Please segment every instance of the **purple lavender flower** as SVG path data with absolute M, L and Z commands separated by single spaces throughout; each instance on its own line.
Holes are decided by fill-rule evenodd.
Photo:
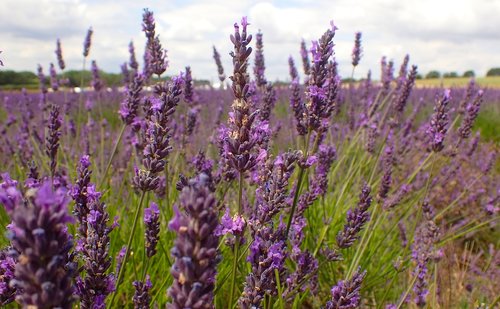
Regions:
M 444 147 L 444 139 L 446 135 L 448 128 L 447 128 L 449 120 L 447 112 L 447 107 L 449 103 L 451 98 L 449 89 L 444 91 L 444 94 L 436 99 L 436 104 L 434 108 L 434 113 L 432 116 L 430 124 L 426 132 L 429 137 L 432 149 L 435 153 L 441 151 Z
M 166 306 L 170 308 L 202 308 L 213 307 L 213 293 L 215 284 L 216 266 L 218 262 L 217 248 L 219 239 L 214 233 L 218 223 L 215 197 L 210 191 L 207 185 L 207 177 L 202 174 L 196 179 L 191 181 L 189 185 L 183 188 L 180 198 L 180 211 L 178 208 L 168 227 L 178 234 L 171 252 L 175 260 L 171 270 L 174 281 L 168 292 L 173 301 Z
M 352 63 L 353 67 L 356 67 L 358 65 L 362 55 L 361 41 L 362 33 L 360 32 L 356 32 L 355 35 L 355 40 L 354 47 L 352 51 Z
M 333 109 L 334 103 L 329 96 L 329 84 L 333 82 L 329 67 L 333 66 L 333 64 L 329 64 L 330 58 L 333 54 L 333 40 L 336 28 L 332 21 L 332 28 L 327 30 L 320 39 L 319 41 L 312 41 L 311 53 L 313 57 L 313 64 L 311 68 L 308 82 L 307 91 L 306 91 L 309 101 L 306 105 L 308 121 L 308 128 L 309 132 L 314 131 L 319 132 L 322 120 L 329 117 Z
M 77 279 L 76 288 L 76 292 L 80 299 L 80 307 L 86 309 L 92 309 L 104 303 L 105 298 L 115 290 L 115 280 L 114 275 L 107 273 L 111 265 L 111 259 L 109 252 L 110 239 L 109 234 L 113 231 L 113 226 L 108 226 L 109 218 L 105 204 L 100 201 L 100 193 L 88 190 L 88 212 L 86 220 L 87 224 L 86 239 L 80 239 L 81 252 L 84 262 L 83 268 L 86 274 L 85 277 L 81 276 Z
M 398 112 L 402 113 L 406 105 L 406 103 L 410 95 L 414 85 L 417 74 L 417 66 L 413 65 L 410 71 L 410 72 L 394 102 L 395 110 Z
M 52 103 L 50 112 L 48 128 L 48 134 L 46 138 L 46 148 L 45 152 L 50 160 L 50 169 L 52 178 L 54 178 L 56 169 L 57 159 L 57 154 L 59 146 L 59 141 L 61 133 L 60 131 L 61 125 L 61 120 L 59 116 L 59 107 L 53 104 Z
M 384 150 L 383 169 L 384 172 L 382 177 L 381 182 L 377 196 L 380 202 L 386 199 L 389 192 L 392 181 L 392 177 L 393 155 L 394 150 L 392 145 L 387 145 Z
M 460 103 L 459 106 L 458 111 L 460 114 L 464 114 L 468 105 L 469 104 L 470 104 L 475 92 L 476 92 L 476 83 L 474 78 L 471 78 L 467 86 L 464 97 Z
M 160 226 L 159 216 L 160 212 L 157 204 L 152 202 L 151 201 L 150 207 L 144 209 L 145 238 L 145 242 L 146 252 L 147 256 L 150 258 L 156 254 L 156 246 L 158 242 L 159 238 Z
M 307 77 L 310 73 L 310 61 L 308 55 L 308 50 L 306 44 L 304 40 L 302 40 L 301 43 L 300 53 L 301 55 L 303 66 L 304 73 Z
M 146 145 L 143 152 L 144 156 L 142 162 L 145 168 L 144 170 L 136 169 L 136 174 L 133 180 L 135 186 L 143 191 L 151 191 L 157 189 L 159 182 L 158 173 L 164 170 L 166 159 L 172 148 L 170 145 L 170 134 L 169 121 L 180 99 L 179 97 L 182 93 L 182 87 L 183 79 L 181 74 L 180 76 L 173 78 L 172 82 L 167 84 L 166 86 L 158 85 L 155 88 L 155 92 L 161 97 L 157 104 L 151 106 L 149 113 L 150 114 L 145 134 L 146 141 Z
M 75 184 L 70 191 L 70 195 L 75 202 L 75 204 L 73 212 L 78 222 L 78 234 L 80 239 L 82 240 L 86 239 L 87 235 L 87 216 L 89 212 L 89 193 L 88 195 L 89 189 L 91 173 L 89 156 L 85 155 L 80 158 L 79 164 L 77 169 L 78 173 L 78 177 Z
M 426 297 L 428 294 L 427 284 L 428 276 L 428 264 L 433 256 L 434 246 L 439 236 L 439 230 L 437 226 L 430 218 L 432 216 L 432 212 L 431 208 L 427 202 L 424 202 L 423 206 L 424 216 L 426 220 L 420 224 L 415 232 L 414 242 L 412 245 L 412 258 L 416 264 L 413 275 L 417 277 L 413 290 L 415 294 L 415 298 L 414 300 L 417 306 L 421 307 L 425 307 L 426 303 Z
M 146 278 L 145 282 L 139 281 L 135 281 L 134 280 L 133 285 L 135 288 L 135 292 L 133 298 L 134 308 L 137 309 L 148 309 L 150 308 L 151 298 L 150 293 L 149 293 L 152 287 L 152 283 L 151 283 L 149 275 Z
M 119 274 L 121 268 L 126 252 L 127 247 L 126 246 L 122 246 L 122 247 L 118 253 L 115 258 L 116 263 L 115 272 L 117 274 Z
M 150 68 L 152 73 L 159 76 L 164 73 L 168 66 L 167 51 L 163 49 L 159 39 L 159 35 L 155 35 L 155 22 L 153 14 L 154 13 L 145 8 L 143 15 L 143 31 L 145 32 L 147 40 L 147 49 L 149 53 L 150 57 L 148 64 Z
M 10 248 L 6 248 L 1 250 L 0 251 L 0 306 L 5 306 L 13 301 L 14 301 L 17 291 L 15 287 L 10 285 L 12 281 L 13 283 L 15 279 L 14 274 L 15 270 L 15 266 L 17 262 L 16 259 L 9 254 Z
M 479 90 L 476 97 L 472 103 L 467 106 L 466 111 L 467 112 L 464 117 L 463 121 L 458 131 L 461 138 L 465 139 L 469 137 L 471 133 L 471 131 L 474 121 L 478 115 L 483 98 L 483 91 Z
M 260 110 L 259 117 L 261 121 L 266 121 L 268 122 L 270 118 L 272 110 L 277 100 L 277 97 L 276 92 L 272 84 L 270 82 L 266 84 L 262 107 Z
M 92 27 L 90 27 L 87 32 L 86 37 L 84 42 L 84 46 L 83 53 L 84 58 L 86 58 L 88 57 L 91 45 L 91 39 L 93 32 L 93 31 Z
M 46 80 L 45 75 L 44 75 L 42 66 L 39 64 L 37 68 L 37 72 L 39 83 L 39 87 L 42 94 L 46 94 L 48 91 L 45 84 L 46 82 Z
M 357 207 L 347 212 L 347 222 L 345 225 L 343 230 L 338 233 L 336 238 L 338 246 L 341 248 L 348 248 L 359 238 L 358 234 L 364 225 L 370 218 L 368 211 L 369 206 L 371 205 L 372 199 L 370 195 L 371 189 L 367 184 L 364 184 L 361 192 L 359 196 L 359 201 Z
M 97 65 L 95 60 L 93 60 L 91 64 L 91 68 L 92 78 L 91 84 L 95 91 L 100 91 L 103 87 L 103 83 L 100 77 L 99 69 Z
M 29 198 L 30 208 L 23 205 L 17 205 L 9 214 L 12 220 L 10 231 L 10 237 L 12 246 L 19 254 L 20 263 L 16 263 L 14 285 L 20 292 L 16 297 L 17 301 L 25 307 L 33 306 L 39 308 L 71 308 L 74 300 L 72 282 L 73 273 L 75 270 L 68 262 L 70 251 L 73 245 L 66 224 L 72 222 L 73 218 L 67 213 L 67 200 L 65 192 L 60 189 L 54 192 L 51 188 L 51 183 L 46 182 Z
M 140 102 L 142 87 L 143 89 L 144 77 L 142 74 L 136 73 L 132 82 L 126 86 L 126 92 L 127 94 L 125 99 L 122 103 L 119 112 L 123 122 L 130 126 L 136 117 Z
M 215 46 L 213 46 L 213 57 L 215 61 L 217 67 L 219 80 L 220 80 L 222 86 L 223 80 L 224 82 L 226 75 L 225 77 L 224 71 L 221 60 L 220 55 L 217 50 Z
M 59 87 L 59 85 L 57 77 L 57 73 L 55 67 L 53 63 L 50 63 L 50 75 L 51 87 L 53 91 L 57 91 Z
M 62 70 L 66 69 L 65 68 L 65 63 L 63 58 L 61 44 L 60 39 L 57 39 L 56 45 L 56 49 L 55 51 L 58 62 L 59 68 Z
M 129 55 L 130 53 L 129 65 L 133 70 L 137 72 L 139 67 L 138 63 L 136 59 L 135 50 L 133 42 L 131 41 L 129 44 Z
M 257 86 L 262 87 L 266 85 L 267 81 L 265 77 L 265 66 L 263 50 L 262 31 L 261 33 L 260 29 L 256 36 L 256 45 L 254 65 L 254 73 Z
M 361 272 L 359 268 L 350 280 L 342 280 L 337 283 L 331 290 L 332 299 L 326 303 L 325 309 L 350 309 L 359 308 L 361 299 L 360 294 L 361 285 L 363 280 L 366 275 L 366 271 Z
M 290 75 L 292 81 L 299 77 L 297 69 L 295 65 L 295 63 L 292 57 L 293 56 L 289 56 L 288 61 L 289 65 L 289 69 Z
M 184 99 L 188 104 L 192 104 L 194 101 L 194 90 L 193 83 L 190 66 L 185 67 L 185 73 L 184 78 L 185 76 L 184 91 Z
M 292 80 L 290 87 L 291 92 L 290 97 L 290 105 L 293 111 L 296 122 L 296 127 L 298 134 L 303 136 L 307 134 L 307 126 L 306 111 L 305 106 L 303 100 L 301 96 L 302 91 L 301 91 L 299 82 L 298 77 Z

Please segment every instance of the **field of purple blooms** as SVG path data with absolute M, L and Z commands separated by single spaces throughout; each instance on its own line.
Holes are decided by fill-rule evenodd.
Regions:
M 500 136 L 500 89 L 481 89 L 472 79 L 466 88 L 413 88 L 418 70 L 407 55 L 399 66 L 383 56 L 380 75 L 372 80 L 371 73 L 355 82 L 357 64 L 362 60 L 362 34 L 355 33 L 351 78 L 343 82 L 338 73 L 334 50 L 336 26 L 332 23 L 316 42 L 300 44 L 301 67 L 289 56 L 290 84 L 274 84 L 266 80 L 263 33 L 252 34 L 246 18 L 234 24 L 232 60 L 233 68 L 223 68 L 220 54 L 212 48 L 221 88 L 195 88 L 190 66 L 179 75 L 167 78 L 168 59 L 155 28 L 153 12 L 144 10 L 142 26 L 147 42 L 143 63 L 140 67 L 131 42 L 129 60 L 122 65 L 123 87 L 108 89 L 100 78 L 96 61 L 90 62 L 92 90 L 77 92 L 65 85 L 62 43 L 57 39 L 57 65 L 50 64 L 50 77 L 45 77 L 42 66 L 38 66 L 40 92 L 0 92 L 0 222 L 3 228 L 0 240 L 0 306 L 36 308 L 202 308 L 498 308 L 500 297 L 500 164 L 498 156 Z M 90 60 L 92 28 L 84 39 L 83 69 Z

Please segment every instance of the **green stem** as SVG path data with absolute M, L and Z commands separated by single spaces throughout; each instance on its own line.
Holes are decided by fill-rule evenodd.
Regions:
M 123 136 L 124 132 L 126 128 L 126 124 L 124 123 L 121 129 L 117 140 L 114 146 L 111 154 L 105 169 L 98 187 L 99 189 L 106 181 L 107 175 L 109 170 L 112 163 L 112 161 L 116 153 L 118 146 L 120 143 Z
M 131 232 L 127 243 L 125 255 L 123 259 L 122 265 L 119 272 L 116 283 L 115 291 L 112 298 L 110 303 L 110 307 L 112 307 L 115 298 L 119 290 L 119 286 L 121 282 L 122 277 L 123 277 L 125 270 L 127 264 L 126 263 L 129 256 L 131 246 L 137 226 L 138 220 L 140 216 L 141 210 L 145 195 L 146 195 L 146 191 L 143 191 L 141 195 L 138 207 L 137 207 L 133 223 Z
M 231 281 L 230 297 L 229 299 L 228 308 L 233 308 L 233 302 L 236 285 L 238 260 L 239 255 L 240 243 L 240 235 L 237 235 L 236 237 L 234 249 L 234 256 L 232 268 Z M 243 178 L 244 175 L 241 171 L 239 175 L 238 204 L 237 215 L 240 215 L 242 211 L 242 196 Z

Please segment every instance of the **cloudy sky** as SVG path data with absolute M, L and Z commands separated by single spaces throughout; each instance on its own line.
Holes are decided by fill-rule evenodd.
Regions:
M 335 52 L 342 76 L 349 76 L 351 71 L 350 56 L 355 31 L 363 31 L 363 57 L 356 75 L 365 75 L 370 68 L 378 77 L 380 57 L 384 55 L 399 64 L 406 53 L 410 54 L 410 62 L 419 66 L 419 71 L 425 74 L 430 70 L 462 72 L 473 68 L 480 77 L 490 68 L 500 65 L 500 0 L 426 0 L 412 1 L 390 0 L 279 0 L 273 1 L 229 0 L 114 0 L 2 0 L 0 6 L 0 57 L 6 65 L 0 69 L 27 70 L 35 71 L 38 62 L 47 68 L 50 62 L 56 62 L 54 52 L 56 39 L 61 38 L 64 56 L 69 69 L 80 69 L 82 60 L 82 42 L 88 28 L 92 26 L 94 30 L 93 42 L 90 55 L 106 71 L 119 72 L 120 64 L 128 60 L 128 42 L 134 40 L 138 55 L 141 60 L 145 39 L 141 30 L 142 10 L 147 7 L 154 11 L 161 40 L 168 53 L 170 64 L 167 74 L 173 75 L 190 64 L 195 78 L 217 80 L 216 68 L 212 58 L 212 44 L 217 47 L 222 56 L 226 72 L 231 70 L 229 51 L 231 47 L 228 35 L 233 32 L 232 24 L 247 15 L 250 23 L 249 32 L 256 33 L 260 28 L 263 32 L 267 75 L 270 80 L 288 80 L 287 58 L 291 54 L 299 65 L 299 45 L 302 38 L 310 45 L 310 41 L 318 38 L 329 26 L 329 21 L 333 20 L 339 29 L 335 38 Z

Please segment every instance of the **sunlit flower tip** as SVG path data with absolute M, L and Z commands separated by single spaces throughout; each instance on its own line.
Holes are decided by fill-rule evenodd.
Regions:
M 339 29 L 336 25 L 335 25 L 333 20 L 330 21 L 331 29 L 333 32 L 334 32 Z
M 242 17 L 241 22 L 241 24 L 244 28 L 248 26 L 249 25 L 251 24 L 248 23 L 247 16 L 243 16 L 245 17 Z

